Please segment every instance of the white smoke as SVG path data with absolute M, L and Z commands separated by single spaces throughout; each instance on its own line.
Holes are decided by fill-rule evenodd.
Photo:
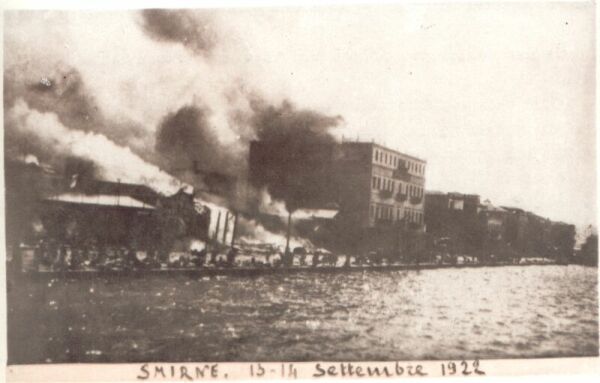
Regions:
M 259 196 L 260 200 L 259 208 L 261 213 L 271 215 L 282 217 L 287 217 L 288 213 L 284 202 L 278 200 L 274 200 L 271 196 L 266 189 L 262 189 Z
M 58 11 L 42 12 L 20 11 L 7 13 L 5 20 L 5 70 L 12 70 L 7 82 L 13 85 L 9 90 L 29 101 L 25 95 L 31 92 L 31 87 L 40 83 L 49 84 L 47 91 L 56 90 L 57 102 L 64 102 L 69 95 L 63 97 L 61 85 L 91 101 L 99 116 L 105 117 L 107 123 L 85 128 L 65 123 L 67 128 L 77 130 L 92 130 L 116 142 L 119 137 L 127 137 L 127 145 L 135 153 L 149 159 L 154 151 L 154 135 L 164 117 L 186 105 L 206 107 L 208 123 L 219 141 L 231 150 L 237 150 L 245 130 L 240 127 L 241 121 L 232 121 L 232 113 L 250 113 L 244 89 L 249 89 L 241 79 L 253 78 L 242 70 L 246 54 L 237 42 L 224 32 L 215 31 L 220 37 L 209 59 L 194 53 L 179 43 L 153 40 L 143 31 L 140 12 L 66 12 Z M 68 88 L 72 70 L 76 71 L 82 82 L 77 88 Z M 190 21 L 198 17 L 200 12 L 189 10 Z M 212 28 L 218 28 L 221 24 L 215 13 Z M 29 108 L 41 109 L 30 102 Z M 199 18 L 198 25 L 202 27 L 204 22 Z M 62 81 L 63 73 L 67 74 L 67 80 Z M 137 128 L 147 133 L 141 135 Z M 170 65 L 164 65 L 167 57 Z
M 241 222 L 246 228 L 250 228 L 251 235 L 242 236 L 239 240 L 243 243 L 247 243 L 251 244 L 256 243 L 270 244 L 276 246 L 282 251 L 285 249 L 286 241 L 286 237 L 282 234 L 272 232 L 268 230 L 262 225 L 254 220 L 249 220 L 241 217 Z M 311 250 L 314 249 L 314 245 L 307 239 L 292 236 L 290 239 L 290 248 L 293 249 L 296 247 L 304 247 Z
M 119 179 L 125 182 L 145 184 L 166 195 L 173 194 L 182 187 L 188 186 L 161 170 L 156 166 L 147 163 L 129 149 L 118 145 L 101 134 L 68 129 L 60 123 L 55 113 L 42 113 L 29 107 L 23 99 L 18 99 L 15 104 L 8 112 L 7 118 L 9 123 L 26 134 L 34 134 L 46 145 L 52 147 L 55 153 L 80 157 L 93 161 L 97 166 L 104 178 L 114 180 Z
M 30 108 L 24 100 L 18 99 L 13 107 L 8 111 L 7 116 L 9 123 L 26 134 L 35 134 L 44 144 L 52 147 L 54 152 L 80 157 L 93 161 L 104 178 L 111 179 L 120 179 L 125 182 L 142 183 L 166 195 L 172 194 L 183 188 L 190 187 L 151 164 L 147 163 L 129 149 L 118 145 L 101 134 L 68 129 L 60 123 L 55 113 L 42 113 Z M 215 234 L 220 242 L 227 224 L 227 233 L 225 242 L 230 243 L 233 233 L 233 213 L 225 207 L 197 198 L 197 202 L 206 206 L 211 210 L 211 216 L 209 232 L 211 236 Z M 247 227 L 252 227 L 252 235 L 243 237 L 241 241 L 259 242 L 272 244 L 284 249 L 286 242 L 285 235 L 271 232 L 255 221 L 239 217 Z M 266 191 L 263 195 L 263 201 L 268 211 L 281 215 L 285 214 L 285 208 L 281 202 L 273 201 Z M 312 248 L 310 241 L 292 236 L 289 243 L 292 248 L 299 246 Z M 216 225 L 219 213 L 221 214 L 220 223 L 218 231 Z
M 187 185 L 140 156 L 162 165 L 155 157 L 154 138 L 157 128 L 164 117 L 185 105 L 206 106 L 209 110 L 207 117 L 219 141 L 232 150 L 240 150 L 242 143 L 254 137 L 246 119 L 252 114 L 248 95 L 257 95 L 275 105 L 289 95 L 273 81 L 267 81 L 271 75 L 254 62 L 252 50 L 239 38 L 235 27 L 228 21 L 231 14 L 215 12 L 212 24 L 219 38 L 209 58 L 192 52 L 183 44 L 152 40 L 143 30 L 139 12 L 106 12 L 74 13 L 54 11 L 50 12 L 9 12 L 6 16 L 5 67 L 15 69 L 11 83 L 19 85 L 13 89 L 17 99 L 8 113 L 6 126 L 34 135 L 59 155 L 70 155 L 91 160 L 97 165 L 98 174 L 109 180 L 144 184 L 168 196 Z M 87 126 L 90 132 L 63 116 L 59 108 L 51 113 L 41 111 L 27 96 L 31 85 L 40 82 L 57 90 L 56 103 L 66 102 L 59 84 L 48 82 L 49 78 L 59 78 L 73 68 L 81 78 L 81 84 L 75 88 L 68 88 L 70 78 L 64 81 L 65 89 L 75 89 L 97 109 L 100 123 Z M 210 236 L 216 234 L 221 242 L 227 209 L 224 202 L 215 204 L 205 200 L 197 200 L 211 209 Z M 273 200 L 266 191 L 261 197 L 261 212 L 287 218 L 287 210 L 282 202 Z M 258 224 L 256 237 L 285 246 L 285 236 L 270 232 Z M 233 219 L 229 218 L 226 242 L 230 241 L 233 230 Z M 119 129 L 141 128 L 143 135 L 133 129 L 129 134 Z M 303 245 L 306 241 L 293 239 L 292 245 Z M 220 227 L 217 233 L 216 222 L 220 211 L 221 215 Z M 116 143 L 127 142 L 127 147 Z M 168 56 L 170 65 L 164 64 Z M 79 104 L 74 102 L 76 112 Z

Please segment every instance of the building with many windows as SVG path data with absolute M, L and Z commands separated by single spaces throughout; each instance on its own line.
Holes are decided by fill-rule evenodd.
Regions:
M 424 204 L 426 161 L 374 143 L 364 142 L 343 142 L 337 155 L 335 173 L 338 180 L 338 204 L 340 208 L 337 220 L 347 229 L 348 243 L 355 242 L 365 250 L 378 248 L 389 251 L 401 249 L 406 243 L 406 232 L 422 233 L 424 229 Z
M 371 183 L 369 225 L 385 224 L 401 221 L 422 230 L 424 223 L 424 190 L 426 161 L 374 144 L 371 144 L 373 156 L 371 167 Z
M 402 252 L 401 247 L 408 242 L 405 232 L 424 233 L 424 206 L 426 161 L 371 142 L 344 142 L 315 145 L 299 153 L 287 151 L 274 155 L 269 148 L 258 142 L 252 142 L 249 155 L 250 184 L 260 189 L 266 186 L 286 182 L 293 184 L 294 175 L 288 174 L 281 176 L 280 165 L 299 158 L 303 160 L 295 162 L 300 169 L 297 183 L 302 193 L 297 208 L 328 208 L 335 205 L 337 212 L 328 225 L 320 225 L 320 230 L 326 230 L 330 242 L 322 245 L 342 251 L 365 252 L 383 249 L 389 252 Z M 297 187 L 290 187 L 290 193 L 298 192 Z

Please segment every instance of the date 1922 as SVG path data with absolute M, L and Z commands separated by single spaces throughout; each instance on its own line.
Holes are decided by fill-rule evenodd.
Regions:
M 466 376 L 474 374 L 477 375 L 485 375 L 485 372 L 480 369 L 480 363 L 478 359 L 477 359 L 470 363 L 464 360 L 458 363 L 456 362 L 446 362 L 441 364 L 441 368 L 442 376 L 449 376 L 459 374 Z

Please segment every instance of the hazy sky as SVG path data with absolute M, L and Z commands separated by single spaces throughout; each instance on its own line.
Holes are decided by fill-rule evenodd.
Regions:
M 153 38 L 144 32 L 139 12 L 71 12 L 5 13 L 5 68 L 19 67 L 18 75 L 28 81 L 49 76 L 62 68 L 76 68 L 105 115 L 143 125 L 150 133 L 139 140 L 153 140 L 153 133 L 164 115 L 190 102 L 210 106 L 214 125 L 224 141 L 236 141 L 236 132 L 223 111 L 242 101 L 239 92 L 257 92 L 271 101 L 289 99 L 298 107 L 315 109 L 326 114 L 343 116 L 344 124 L 335 132 L 348 138 L 375 141 L 428 160 L 426 189 L 477 193 L 497 204 L 521 206 L 544 216 L 581 225 L 595 223 L 596 217 L 594 8 L 592 4 L 471 4 L 283 9 L 225 10 L 199 15 L 207 22 L 199 33 L 214 38 L 210 53 L 186 44 Z

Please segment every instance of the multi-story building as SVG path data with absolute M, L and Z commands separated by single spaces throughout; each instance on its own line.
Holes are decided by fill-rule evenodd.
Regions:
M 437 241 L 443 238 L 449 238 L 453 241 L 453 245 L 457 251 L 463 251 L 477 245 L 477 234 L 480 230 L 480 219 L 479 215 L 480 197 L 474 194 L 450 193 L 435 192 L 431 191 L 426 193 L 425 206 L 425 213 L 427 233 L 430 234 L 433 240 Z
M 402 232 L 424 233 L 424 196 L 426 161 L 374 143 L 366 142 L 346 142 L 337 144 L 323 145 L 312 147 L 311 152 L 300 155 L 288 153 L 290 157 L 303 158 L 300 162 L 302 179 L 314 180 L 310 189 L 304 191 L 301 207 L 322 208 L 332 204 L 338 208 L 331 230 L 332 246 L 342 250 L 362 252 L 380 249 L 398 249 L 407 241 Z M 258 187 L 270 184 L 279 179 L 285 182 L 278 169 L 281 163 L 285 163 L 289 159 L 276 157 L 259 143 L 253 142 L 250 148 L 250 183 Z M 306 189 L 306 185 L 302 185 L 301 189 Z
M 344 179 L 353 178 L 352 185 L 359 187 L 346 191 L 356 195 L 352 197 L 341 198 L 340 205 L 341 209 L 359 210 L 360 219 L 362 227 L 371 227 L 391 225 L 400 222 L 415 229 L 424 229 L 424 196 L 426 161 L 385 147 L 375 143 L 355 142 L 342 142 L 341 147 L 341 155 L 337 161 L 342 185 L 346 183 Z
M 507 212 L 504 208 L 495 205 L 487 198 L 479 207 L 479 211 L 483 224 L 485 225 L 487 238 L 492 241 L 497 241 L 504 240 L 506 236 L 507 218 Z
M 504 240 L 514 248 L 529 255 L 535 255 L 553 257 L 557 258 L 562 257 L 571 256 L 575 245 L 575 226 L 561 222 L 556 222 L 519 208 L 514 207 L 502 206 L 506 213 L 505 222 L 506 227 Z
M 338 204 L 340 208 L 338 220 L 347 230 L 364 250 L 379 248 L 390 250 L 402 248 L 406 241 L 406 232 L 424 232 L 424 200 L 426 161 L 374 143 L 362 142 L 343 142 L 337 154 L 335 171 L 338 187 Z

